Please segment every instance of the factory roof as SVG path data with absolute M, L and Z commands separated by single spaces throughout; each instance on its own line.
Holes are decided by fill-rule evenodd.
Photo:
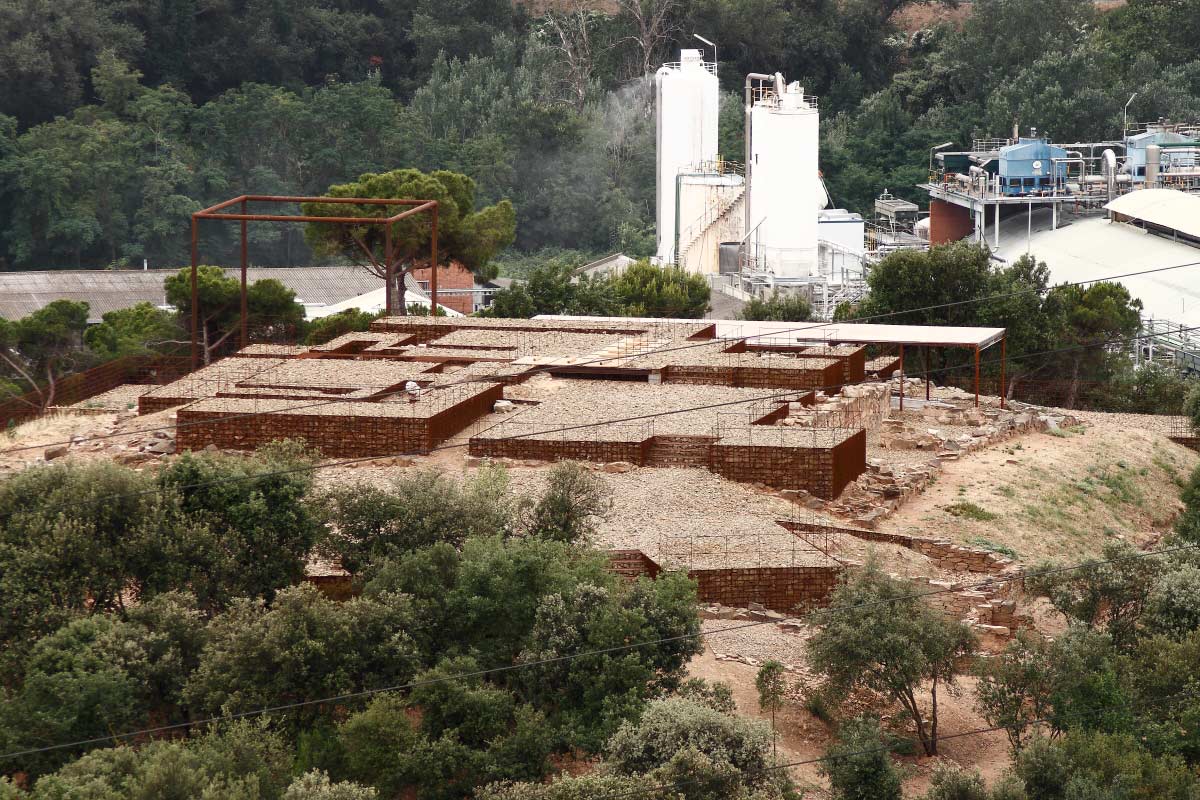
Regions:
M 771 322 L 728 320 L 705 320 L 715 325 L 715 335 L 720 338 L 747 338 L 779 341 L 786 338 L 789 343 L 803 342 L 869 344 L 900 344 L 917 346 L 975 347 L 986 348 L 998 342 L 1006 334 L 1004 328 L 929 326 L 851 323 L 794 322 Z M 599 322 L 608 318 L 553 315 L 542 315 L 534 319 Z M 687 320 L 653 320 L 632 318 L 628 322 L 687 322 Z
M 1148 223 L 1192 237 L 1200 238 L 1200 197 L 1173 189 L 1151 188 L 1129 192 L 1108 203 L 1105 208 L 1116 214 Z
M 1001 245 L 995 255 L 1011 263 L 1028 252 L 1049 266 L 1051 283 L 1093 281 L 1124 274 L 1200 261 L 1200 254 L 1195 247 L 1150 234 L 1134 226 L 1109 221 L 1101 217 L 1087 218 L 1050 230 L 1050 211 L 1036 212 L 1027 246 L 1025 217 L 1015 217 L 1002 223 Z M 1119 279 L 1132 295 L 1143 302 L 1145 316 L 1188 325 L 1200 325 L 1200 267 L 1193 266 Z M 1127 197 L 1155 190 L 1138 190 Z
M 162 281 L 179 270 L 173 269 L 148 270 L 63 270 L 8 272 L 0 273 L 0 318 L 19 319 L 59 299 L 89 303 L 89 322 L 99 322 L 104 313 L 130 307 L 140 302 L 148 302 L 160 306 L 167 305 Z M 277 279 L 296 293 L 298 300 L 309 306 L 330 305 L 380 286 L 381 280 L 358 266 L 331 266 L 327 267 L 249 268 L 246 275 L 249 282 L 267 278 Z M 240 276 L 240 269 L 234 268 L 224 270 L 231 277 Z M 414 282 L 408 289 L 419 291 Z

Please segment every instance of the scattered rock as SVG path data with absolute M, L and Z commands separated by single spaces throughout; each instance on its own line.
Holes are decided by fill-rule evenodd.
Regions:
M 45 461 L 51 461 L 67 455 L 69 451 L 69 445 L 54 445 L 45 449 L 43 455 Z
M 637 469 L 637 466 L 629 462 L 612 462 L 604 464 L 603 469 L 604 473 L 615 474 L 627 473 Z

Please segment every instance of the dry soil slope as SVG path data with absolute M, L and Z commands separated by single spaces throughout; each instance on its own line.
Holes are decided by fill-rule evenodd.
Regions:
M 1031 434 L 946 464 L 936 483 L 880 524 L 881 530 L 939 536 L 963 543 L 1013 551 L 1022 562 L 1031 563 L 1045 559 L 1070 560 L 1098 553 L 1106 542 L 1121 539 L 1144 546 L 1168 529 L 1180 509 L 1179 486 L 1197 465 L 1197 454 L 1168 440 L 1160 419 L 1123 415 L 1083 414 L 1086 426 L 1055 434 Z

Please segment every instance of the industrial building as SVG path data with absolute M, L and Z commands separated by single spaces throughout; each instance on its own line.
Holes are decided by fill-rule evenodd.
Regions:
M 1002 217 L 1020 214 L 1029 219 L 1036 208 L 1048 209 L 1054 229 L 1062 213 L 1102 212 L 1106 204 L 1133 190 L 1167 188 L 1190 193 L 1200 192 L 1200 125 L 1160 121 L 1129 126 L 1120 140 L 1077 143 L 1055 143 L 1032 128 L 1029 136 L 975 140 L 968 151 L 947 151 L 951 143 L 932 147 L 930 180 L 921 186 L 930 196 L 929 240 L 934 244 L 969 238 L 1001 248 Z
M 800 84 L 786 81 L 783 76 L 752 73 L 745 78 L 745 152 L 741 163 L 717 151 L 717 111 L 719 92 L 715 63 L 704 62 L 700 50 L 683 50 L 679 62 L 665 64 L 656 74 L 657 120 L 657 184 L 658 260 L 709 277 L 714 287 L 741 299 L 777 291 L 802 291 L 813 300 L 819 315 L 827 315 L 838 302 L 859 296 L 862 290 L 865 222 L 859 214 L 831 208 L 819 170 L 819 110 L 816 98 L 806 94 Z

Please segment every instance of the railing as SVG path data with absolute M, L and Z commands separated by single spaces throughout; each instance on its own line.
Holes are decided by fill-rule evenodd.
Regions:
M 713 75 L 717 75 L 717 64 L 713 62 L 702 61 L 698 63 L 706 72 Z M 676 61 L 674 62 L 664 62 L 661 66 L 671 69 L 682 70 L 684 62 Z M 697 62 L 689 62 L 689 64 L 694 64 Z

